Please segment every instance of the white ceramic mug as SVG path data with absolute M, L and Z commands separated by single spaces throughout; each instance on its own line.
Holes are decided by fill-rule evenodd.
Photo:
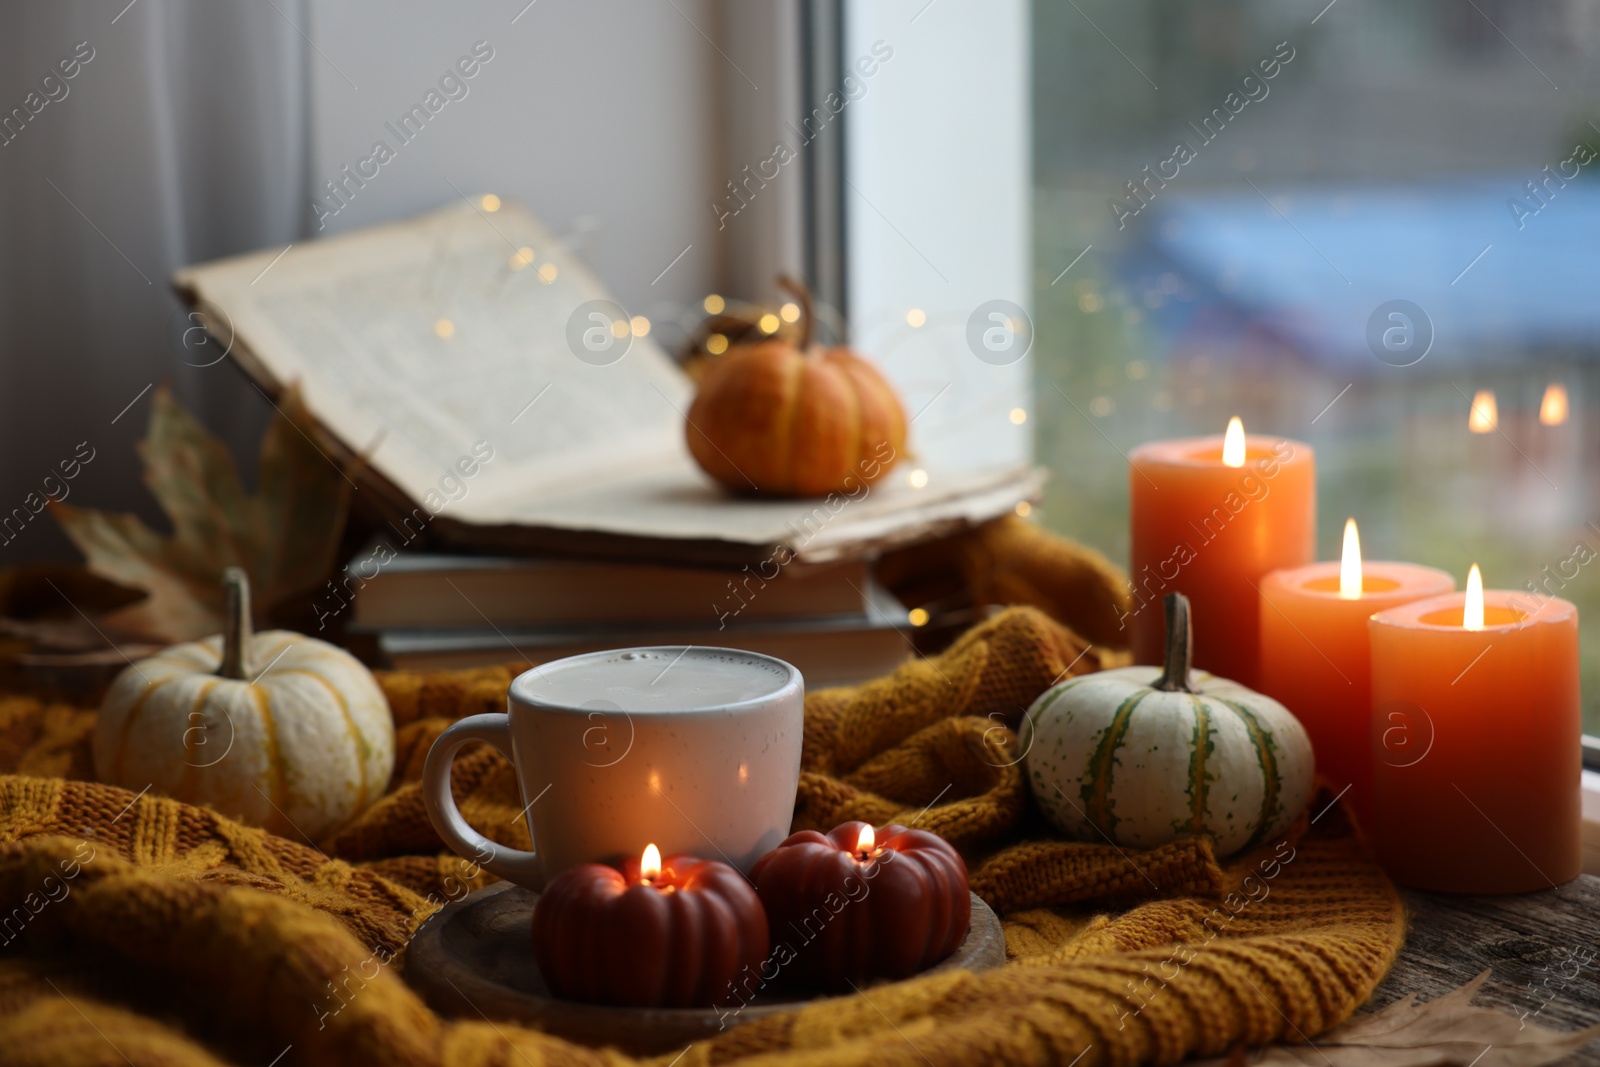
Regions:
M 569 657 L 525 672 L 510 685 L 507 713 L 469 716 L 446 729 L 431 747 L 424 770 L 423 795 L 433 826 L 453 850 L 502 878 L 537 891 L 560 872 L 582 863 L 614 861 L 656 843 L 664 856 L 679 852 L 725 861 L 744 872 L 788 835 L 793 814 L 802 748 L 804 689 L 800 671 L 780 659 L 739 650 L 690 646 L 623 649 Z M 452 799 L 450 769 L 458 749 L 475 740 L 497 747 L 515 766 L 534 851 L 520 851 L 489 840 L 468 825 Z

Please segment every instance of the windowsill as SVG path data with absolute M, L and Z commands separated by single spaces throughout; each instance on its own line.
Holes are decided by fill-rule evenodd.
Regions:
M 1582 844 L 1584 873 L 1600 876 L 1600 772 L 1585 769 L 1582 773 Z

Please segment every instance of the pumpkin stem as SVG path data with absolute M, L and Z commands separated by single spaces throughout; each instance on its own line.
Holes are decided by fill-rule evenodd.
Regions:
M 799 324 L 801 331 L 799 346 L 802 352 L 809 352 L 813 341 L 814 325 L 811 293 L 806 285 L 787 275 L 780 275 L 778 279 L 779 286 L 794 297 L 800 311 Z
M 1186 595 L 1174 591 L 1164 598 L 1166 629 L 1164 664 L 1163 672 L 1153 684 L 1154 688 L 1169 692 L 1178 691 L 1191 692 L 1190 675 L 1193 642 L 1190 621 L 1190 605 Z
M 237 680 L 246 680 L 249 676 L 248 647 L 252 634 L 249 582 L 246 573 L 242 568 L 230 566 L 223 572 L 226 595 L 221 663 L 216 673 L 220 677 Z

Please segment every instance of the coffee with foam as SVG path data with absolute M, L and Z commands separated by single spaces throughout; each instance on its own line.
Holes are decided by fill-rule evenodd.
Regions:
M 791 683 L 792 671 L 785 663 L 752 653 L 691 646 L 685 649 L 634 649 L 576 657 L 534 669 L 517 680 L 517 696 L 535 704 L 576 709 L 609 708 L 638 713 L 689 711 L 716 709 L 771 697 Z

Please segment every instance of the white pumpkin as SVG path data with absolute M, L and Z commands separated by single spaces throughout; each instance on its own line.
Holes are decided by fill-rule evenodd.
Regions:
M 386 699 L 368 670 L 345 650 L 291 631 L 250 632 L 248 584 L 242 569 L 230 568 L 227 574 L 228 608 L 225 634 L 168 648 L 125 669 L 114 681 L 102 704 L 92 745 L 98 779 L 134 790 L 151 789 L 292 837 L 318 841 L 384 794 L 394 763 L 394 729 Z
M 1297 719 L 1280 703 L 1234 682 L 1190 669 L 1189 604 L 1182 594 L 1168 595 L 1166 667 L 1136 666 L 1078 676 L 1049 689 L 1031 705 L 1018 729 L 1025 774 L 1039 807 L 1056 827 L 1074 839 L 1141 848 L 1157 847 L 1185 835 L 1210 834 L 1219 855 L 1231 854 L 1281 833 L 1308 804 L 1313 789 L 1314 760 L 1308 735 Z

